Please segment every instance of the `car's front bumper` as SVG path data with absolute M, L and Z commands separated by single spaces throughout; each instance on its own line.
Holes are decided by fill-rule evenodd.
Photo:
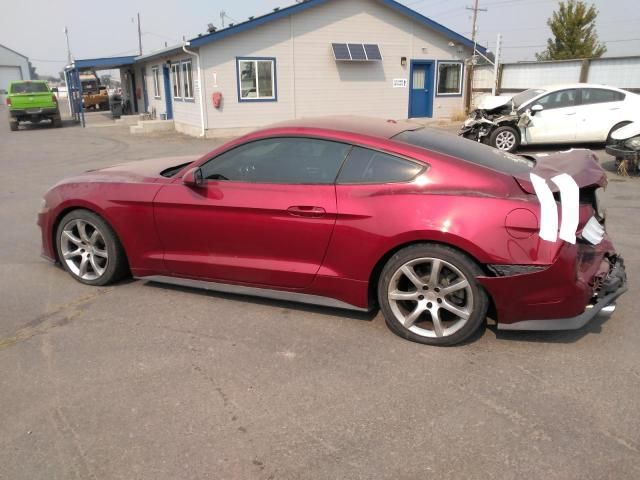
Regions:
M 604 150 L 610 155 L 620 159 L 629 160 L 640 160 L 640 151 L 634 150 L 629 149 L 621 146 L 615 145 L 607 145 Z

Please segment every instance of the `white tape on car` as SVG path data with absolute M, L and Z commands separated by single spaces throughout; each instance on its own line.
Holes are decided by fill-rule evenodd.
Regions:
M 541 239 L 548 241 L 555 242 L 558 236 L 558 215 L 556 203 L 552 192 L 544 179 L 534 173 L 530 173 L 530 178 L 536 194 L 541 206 L 540 230 L 539 235 Z
M 551 181 L 557 185 L 560 190 L 562 218 L 559 235 L 560 239 L 564 240 L 572 244 L 576 243 L 576 233 L 579 222 L 579 187 L 573 178 L 569 175 L 565 173 L 551 178 Z

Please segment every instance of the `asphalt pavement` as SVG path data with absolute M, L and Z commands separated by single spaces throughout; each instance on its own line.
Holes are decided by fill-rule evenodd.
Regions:
M 10 133 L 4 106 L 0 117 L 0 480 L 128 479 L 564 479 L 640 479 L 640 319 L 636 299 L 639 292 L 640 180 L 609 173 L 608 230 L 626 260 L 630 286 L 611 319 L 599 318 L 580 331 L 548 333 L 499 333 L 490 325 L 465 346 L 437 348 L 410 343 L 391 334 L 379 313 L 366 314 L 130 281 L 111 287 L 86 287 L 40 257 L 40 236 L 35 221 L 43 192 L 61 178 L 91 168 L 152 157 L 205 153 L 217 143 L 168 133 L 136 138 L 120 127 L 82 129 L 67 121 L 61 130 L 38 125 Z M 612 171 L 612 161 L 600 150 L 603 166 Z

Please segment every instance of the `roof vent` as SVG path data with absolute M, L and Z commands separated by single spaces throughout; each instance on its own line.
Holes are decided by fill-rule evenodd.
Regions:
M 236 24 L 233 23 L 229 23 L 229 27 L 232 27 Z
M 254 19 L 255 17 L 254 16 L 250 16 L 249 19 L 250 21 Z
M 275 12 L 279 11 L 280 9 L 280 7 L 276 7 L 272 10 Z
M 207 26 L 207 32 L 209 33 L 213 33 L 218 29 L 211 23 L 210 22 Z

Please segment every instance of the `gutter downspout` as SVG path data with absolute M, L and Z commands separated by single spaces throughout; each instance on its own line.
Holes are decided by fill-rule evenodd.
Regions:
M 200 136 L 205 138 L 205 127 L 204 100 L 203 96 L 204 86 L 202 77 L 202 73 L 200 63 L 200 55 L 193 51 L 188 50 L 186 47 L 190 45 L 190 42 L 185 42 L 182 48 L 184 52 L 188 54 L 196 57 L 197 68 L 198 72 L 199 94 L 200 112 L 201 132 Z

